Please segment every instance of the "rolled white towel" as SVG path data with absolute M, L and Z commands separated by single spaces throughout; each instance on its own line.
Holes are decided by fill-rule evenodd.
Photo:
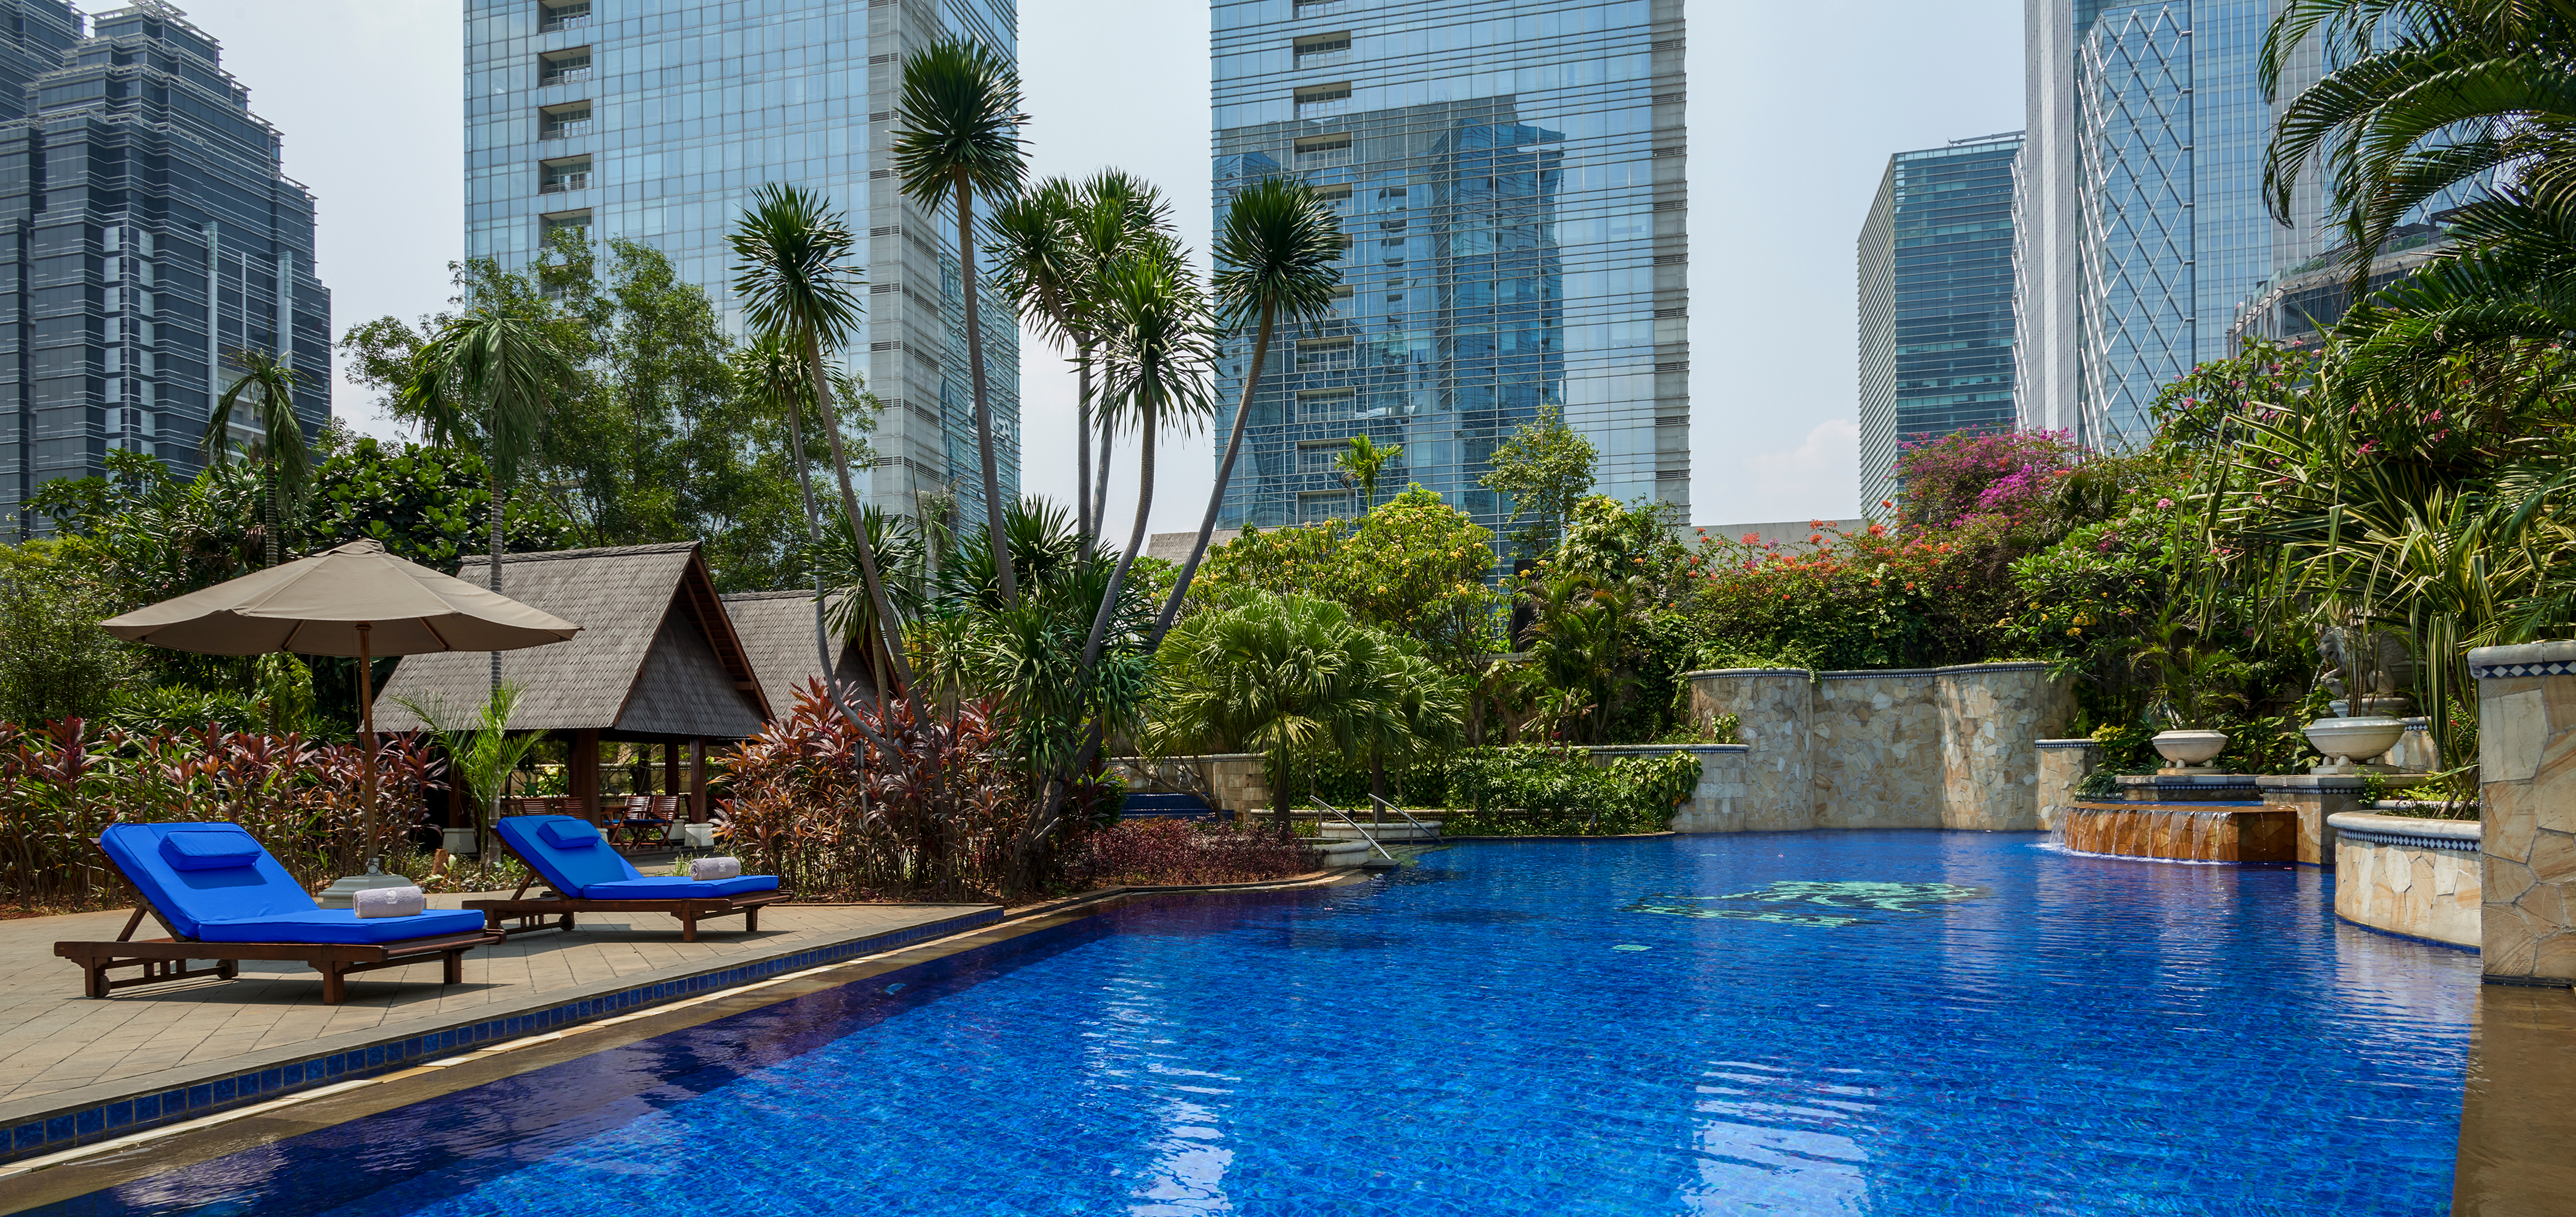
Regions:
M 420 914 L 426 910 L 426 898 L 422 889 L 416 886 L 404 886 L 360 890 L 353 895 L 353 908 L 358 918 L 404 917 Z
M 695 881 L 711 881 L 735 878 L 741 875 L 741 863 L 737 857 L 712 857 L 692 860 L 690 877 Z

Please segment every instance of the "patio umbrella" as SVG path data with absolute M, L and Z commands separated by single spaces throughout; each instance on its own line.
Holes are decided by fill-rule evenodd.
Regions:
M 279 651 L 357 658 L 363 731 L 362 766 L 364 781 L 363 832 L 372 848 L 376 794 L 370 661 L 373 657 L 443 651 L 502 651 L 542 645 L 570 639 L 581 627 L 533 607 L 387 553 L 380 542 L 362 539 L 105 620 L 102 627 L 119 638 L 177 650 L 224 655 L 248 655 Z

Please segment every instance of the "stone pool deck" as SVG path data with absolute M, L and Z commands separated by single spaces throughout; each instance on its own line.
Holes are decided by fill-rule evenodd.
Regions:
M 528 933 L 466 955 L 463 984 L 442 987 L 436 961 L 352 976 L 345 1004 L 323 1006 L 318 974 L 298 963 L 245 961 L 237 980 L 200 979 L 122 990 L 103 1002 L 82 997 L 80 969 L 51 953 L 55 941 L 114 939 L 128 911 L 0 920 L 0 1028 L 0 1161 L 49 1153 L 158 1124 L 417 1063 L 422 1059 L 994 924 L 1003 912 L 994 905 L 781 905 L 764 910 L 759 933 L 711 927 L 694 943 L 682 943 L 676 919 L 660 914 L 582 914 L 577 931 Z M 455 907 L 470 894 L 435 898 L 434 906 Z

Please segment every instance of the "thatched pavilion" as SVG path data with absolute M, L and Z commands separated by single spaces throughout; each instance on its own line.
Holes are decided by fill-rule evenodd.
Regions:
M 773 718 L 783 720 L 793 712 L 796 691 L 822 674 L 816 643 L 812 592 L 800 590 L 726 594 L 721 598 L 758 676 Z M 834 641 L 835 671 L 847 695 L 873 694 L 874 682 L 866 667 L 859 641 L 847 638 Z
M 737 740 L 757 733 L 771 716 L 771 699 L 694 542 L 505 555 L 502 570 L 503 594 L 581 625 L 583 631 L 567 642 L 501 654 L 502 679 L 524 690 L 510 720 L 511 730 L 554 732 L 569 741 L 570 790 L 582 815 L 598 819 L 602 742 L 662 745 L 661 793 L 680 793 L 685 780 L 690 821 L 708 819 L 705 753 L 709 740 Z M 489 687 L 489 655 L 478 651 L 414 655 L 403 660 L 378 699 L 379 729 L 404 732 L 425 726 L 397 698 L 465 717 L 485 702 Z M 465 560 L 459 578 L 486 585 L 490 560 L 479 555 Z

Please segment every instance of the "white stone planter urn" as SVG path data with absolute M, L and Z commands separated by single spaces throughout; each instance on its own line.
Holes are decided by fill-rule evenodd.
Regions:
M 2190 768 L 2206 764 L 2223 751 L 2229 740 L 2227 733 L 2211 730 L 2168 730 L 2155 735 L 2151 742 L 2156 751 L 2176 768 Z
M 2325 763 L 2311 768 L 2314 774 L 2351 774 L 2363 772 L 2365 763 L 2385 753 L 2403 737 L 2407 726 L 2401 719 L 2387 717 L 2346 717 L 2316 720 L 2305 727 L 2303 733 L 2315 748 L 2328 759 Z

